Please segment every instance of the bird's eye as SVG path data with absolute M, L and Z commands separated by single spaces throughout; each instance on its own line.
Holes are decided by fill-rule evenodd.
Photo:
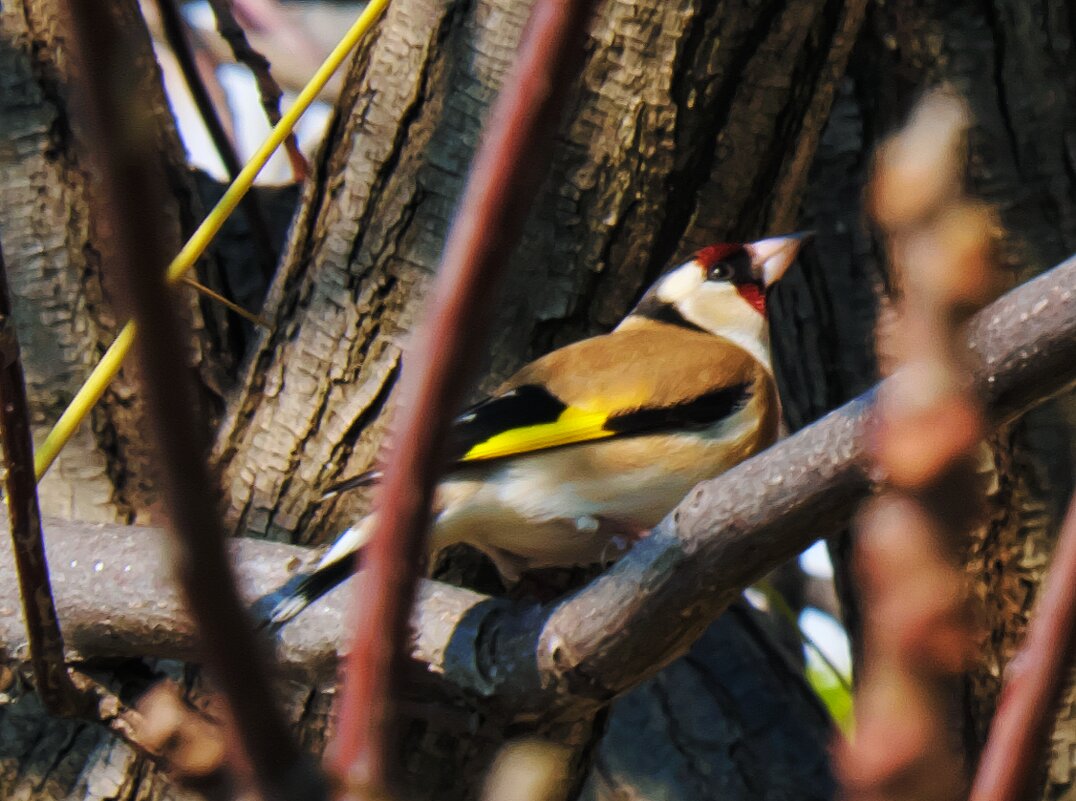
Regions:
M 710 266 L 707 275 L 707 280 L 712 281 L 720 281 L 730 279 L 732 275 L 732 266 L 726 261 L 720 261 Z

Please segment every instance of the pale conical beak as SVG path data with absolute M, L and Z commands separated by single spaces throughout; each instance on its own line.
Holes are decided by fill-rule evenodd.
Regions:
M 813 232 L 803 232 L 790 235 L 765 239 L 744 246 L 750 258 L 756 277 L 761 279 L 765 287 L 769 288 L 781 278 L 794 261 L 803 243 L 813 236 Z

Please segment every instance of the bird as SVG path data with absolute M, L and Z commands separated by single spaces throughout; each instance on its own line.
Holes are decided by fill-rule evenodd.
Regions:
M 530 568 L 596 564 L 651 530 L 697 483 L 714 477 L 772 444 L 779 437 L 780 405 L 771 362 L 766 300 L 768 291 L 790 268 L 809 232 L 738 244 L 712 244 L 658 278 L 614 331 L 566 345 L 524 366 L 487 398 L 466 410 L 454 422 L 448 446 L 450 467 L 437 485 L 428 542 L 429 565 L 444 547 L 466 542 L 488 555 L 508 587 Z M 269 624 L 281 626 L 349 575 L 354 556 L 372 535 L 376 511 L 345 531 L 310 572 L 294 583 L 269 610 Z M 379 481 L 381 473 L 375 469 L 334 485 L 323 498 Z

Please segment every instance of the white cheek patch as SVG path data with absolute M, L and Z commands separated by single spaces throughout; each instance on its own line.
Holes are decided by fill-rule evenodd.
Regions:
M 680 302 L 680 310 L 685 318 L 708 331 L 716 332 L 728 327 L 738 325 L 744 312 L 740 307 L 746 305 L 732 284 L 725 282 L 708 282 Z
M 734 286 L 725 282 L 709 282 L 679 305 L 679 309 L 684 318 L 711 333 L 731 341 L 752 355 L 759 362 L 769 368 L 770 361 L 766 318 L 741 297 Z
M 672 305 L 688 296 L 697 289 L 703 281 L 702 271 L 696 262 L 692 261 L 685 264 L 666 276 L 660 283 L 657 290 L 657 297 L 661 302 Z

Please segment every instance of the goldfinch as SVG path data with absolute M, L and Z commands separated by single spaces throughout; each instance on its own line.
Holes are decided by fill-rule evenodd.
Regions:
M 770 445 L 779 435 L 779 403 L 771 365 L 765 293 L 791 266 L 805 235 L 799 234 L 744 244 L 716 244 L 698 251 L 690 260 L 660 277 L 614 331 L 565 346 L 525 366 L 488 398 L 464 412 L 455 423 L 449 451 L 453 464 L 437 486 L 429 543 L 430 565 L 439 550 L 456 543 L 468 543 L 486 553 L 509 584 L 528 568 L 605 562 L 613 543 L 629 542 L 655 526 L 697 483 L 717 475 Z M 353 556 L 373 532 L 373 514 L 346 531 L 327 552 L 317 567 L 271 609 L 269 622 L 282 624 L 348 576 Z M 335 486 L 326 496 L 376 481 L 380 474 L 374 470 Z

